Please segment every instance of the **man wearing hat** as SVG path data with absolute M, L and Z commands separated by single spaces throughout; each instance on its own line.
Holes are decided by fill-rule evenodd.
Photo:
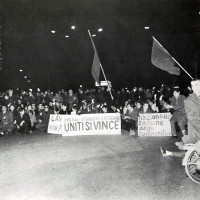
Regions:
M 21 134 L 29 134 L 30 132 L 30 128 L 31 124 L 29 115 L 26 113 L 25 112 L 24 108 L 20 108 L 19 111 L 18 117 L 17 115 L 16 118 L 16 122 L 17 132 L 19 132 Z

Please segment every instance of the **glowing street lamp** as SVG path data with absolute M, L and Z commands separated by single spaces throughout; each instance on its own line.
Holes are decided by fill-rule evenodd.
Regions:
M 71 28 L 73 31 L 76 27 L 75 26 L 71 26 Z
M 148 30 L 150 28 L 148 27 L 144 27 L 144 29 Z
M 96 34 L 93 34 L 92 37 L 96 37 Z
M 27 77 L 28 76 L 24 76 L 25 80 Z
M 102 32 L 103 30 L 104 29 L 100 28 L 99 27 L 98 32 Z
M 69 38 L 69 35 L 65 35 L 66 38 Z
M 56 31 L 54 30 L 50 30 L 52 31 L 50 32 L 54 34 Z
M 24 70 L 21 69 L 18 71 L 22 72 Z

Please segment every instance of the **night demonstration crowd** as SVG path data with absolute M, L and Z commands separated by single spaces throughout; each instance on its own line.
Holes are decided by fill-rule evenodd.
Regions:
M 63 89 L 57 92 L 53 92 L 49 90 L 43 92 L 38 88 L 35 92 L 33 89 L 17 91 L 10 89 L 8 91 L 0 93 L 0 105 L 1 109 L 0 116 L 0 136 L 9 135 L 15 135 L 30 134 L 37 130 L 41 132 L 47 132 L 48 125 L 50 114 L 62 114 L 67 115 L 97 113 L 121 113 L 122 125 L 122 129 L 130 131 L 130 135 L 136 135 L 137 131 L 137 119 L 140 113 L 167 112 L 171 112 L 172 116 L 171 120 L 172 138 L 177 138 L 177 127 L 176 123 L 177 121 L 183 135 L 186 134 L 187 117 L 183 108 L 183 100 L 193 92 L 189 86 L 184 90 L 183 95 L 180 92 L 179 87 L 169 87 L 165 85 L 162 85 L 158 88 L 151 88 L 145 89 L 142 87 L 134 87 L 129 92 L 128 88 L 122 88 L 119 90 L 111 89 L 113 100 L 111 97 L 107 87 L 101 87 L 89 89 L 80 86 L 77 92 L 74 92 L 71 88 L 67 91 Z M 177 109 L 180 105 L 182 109 Z

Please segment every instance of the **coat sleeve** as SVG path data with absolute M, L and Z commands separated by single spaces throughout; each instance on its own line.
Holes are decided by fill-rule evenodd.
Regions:
M 185 107 L 186 115 L 187 113 L 188 123 L 188 135 L 183 136 L 182 141 L 185 143 L 196 143 L 200 138 L 200 109 L 194 97 L 192 96 L 188 98 L 187 98 L 184 103 Z
M 184 102 L 185 110 L 189 121 L 194 122 L 194 121 L 199 122 L 199 109 L 198 109 L 196 104 L 194 100 L 193 102 L 192 99 L 186 99 Z

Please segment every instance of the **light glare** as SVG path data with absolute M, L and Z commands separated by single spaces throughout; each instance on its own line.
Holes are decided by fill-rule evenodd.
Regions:
M 52 29 L 51 33 L 55 33 L 57 31 L 53 30 Z
M 71 26 L 71 29 L 75 29 L 75 26 Z
M 148 27 L 144 27 L 144 29 L 148 30 L 150 28 Z
M 103 29 L 101 28 L 99 28 L 98 31 L 99 32 L 103 31 Z

